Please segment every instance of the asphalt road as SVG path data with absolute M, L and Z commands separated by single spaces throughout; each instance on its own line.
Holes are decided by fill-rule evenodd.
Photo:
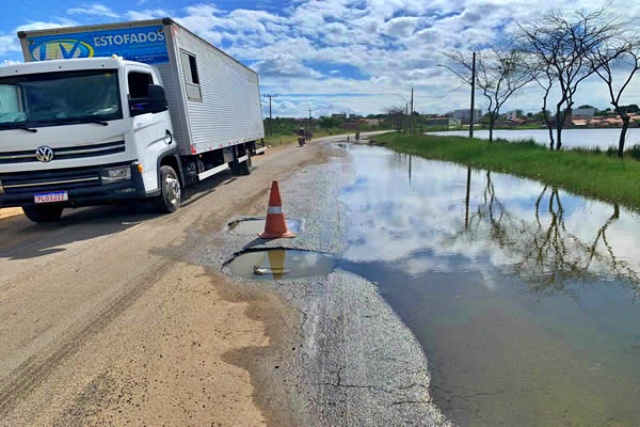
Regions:
M 425 357 L 413 337 L 380 298 L 374 285 L 339 269 L 328 277 L 284 283 L 262 284 L 233 279 L 223 264 L 238 250 L 265 243 L 227 230 L 226 224 L 233 219 L 265 215 L 270 181 L 278 179 L 291 204 L 286 207 L 305 223 L 300 238 L 268 245 L 287 245 L 339 255 L 345 244 L 341 205 L 335 201 L 340 189 L 349 179 L 348 159 L 337 149 L 316 140 L 304 147 L 281 147 L 256 160 L 251 177 L 220 176 L 188 192 L 184 205 L 176 214 L 160 216 L 147 207 L 103 207 L 69 210 L 58 225 L 36 225 L 19 216 L 0 220 L 0 426 L 204 425 L 227 426 L 367 425 L 445 425 L 428 398 L 429 374 Z

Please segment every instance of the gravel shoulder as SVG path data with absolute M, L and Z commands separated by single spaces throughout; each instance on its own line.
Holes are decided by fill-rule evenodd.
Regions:
M 207 243 L 191 254 L 189 262 L 230 273 L 225 265 L 234 254 L 246 249 L 273 248 L 286 248 L 316 251 L 335 255 L 336 270 L 328 276 L 269 282 L 258 282 L 229 277 L 249 289 L 269 290 L 285 301 L 287 306 L 299 313 L 298 322 L 288 326 L 284 334 L 273 334 L 279 337 L 278 345 L 243 349 L 230 353 L 232 360 L 249 370 L 257 391 L 256 400 L 261 407 L 267 408 L 272 426 L 448 426 L 448 422 L 433 405 L 429 393 L 430 375 L 426 358 L 415 338 L 379 294 L 376 285 L 348 271 L 347 264 L 341 264 L 340 256 L 348 246 L 346 220 L 349 213 L 339 201 L 341 190 L 352 181 L 350 162 L 347 152 L 332 143 L 313 148 L 319 150 L 317 157 L 324 157 L 328 160 L 311 166 L 279 183 L 287 218 L 301 220 L 303 231 L 294 239 L 283 239 L 267 242 L 229 230 L 207 237 Z

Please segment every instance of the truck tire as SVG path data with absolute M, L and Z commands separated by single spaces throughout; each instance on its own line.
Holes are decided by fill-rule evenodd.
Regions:
M 231 172 L 235 175 L 251 175 L 252 163 L 251 155 L 249 151 L 247 152 L 248 159 L 243 162 L 239 162 L 235 160 L 229 163 L 230 168 Z
M 60 220 L 64 207 L 60 205 L 34 205 L 32 206 L 26 206 L 22 207 L 24 214 L 32 221 L 38 223 L 44 223 L 57 222 Z
M 252 171 L 252 159 L 251 154 L 248 150 L 247 153 L 248 158 L 247 160 L 243 162 L 238 164 L 238 175 L 250 175 Z
M 176 211 L 180 205 L 181 201 L 181 185 L 177 174 L 171 166 L 165 165 L 160 167 L 160 186 L 161 194 L 154 201 L 157 210 L 163 213 L 171 213 Z
M 229 165 L 231 171 L 233 175 L 240 175 L 239 167 L 239 163 L 238 162 L 234 160 L 235 161 L 230 162 Z

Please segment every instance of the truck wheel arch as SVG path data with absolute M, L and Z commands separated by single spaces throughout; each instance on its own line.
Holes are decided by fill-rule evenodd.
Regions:
M 171 152 L 165 153 L 160 157 L 158 158 L 157 165 L 158 182 L 158 186 L 160 186 L 161 173 L 160 171 L 162 166 L 171 166 L 177 174 L 181 185 L 184 187 L 185 185 L 185 180 L 183 174 L 182 166 L 179 157 L 177 148 L 176 150 L 171 150 Z

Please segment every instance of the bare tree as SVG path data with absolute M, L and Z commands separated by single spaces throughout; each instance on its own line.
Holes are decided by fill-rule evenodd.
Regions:
M 402 131 L 405 113 L 404 115 L 404 107 L 393 106 L 386 108 L 386 112 L 390 121 L 398 133 Z
M 556 149 L 560 150 L 562 146 L 562 132 L 566 119 L 570 117 L 576 92 L 579 84 L 595 73 L 601 64 L 593 61 L 592 53 L 605 46 L 607 42 L 619 36 L 623 30 L 620 23 L 605 18 L 605 7 L 594 12 L 576 12 L 570 16 L 564 16 L 561 12 L 555 11 L 549 12 L 534 22 L 520 26 L 520 47 L 523 51 L 531 53 L 537 56 L 541 64 L 550 71 L 559 84 L 560 92 L 560 98 L 556 105 L 556 124 L 557 138 Z
M 593 61 L 599 66 L 596 70 L 597 75 L 607 84 L 611 102 L 616 112 L 622 120 L 623 124 L 618 143 L 618 157 L 623 158 L 627 130 L 629 126 L 630 118 L 626 111 L 621 108 L 620 101 L 625 89 L 627 89 L 634 76 L 640 69 L 640 42 L 637 35 L 627 39 L 615 40 L 605 46 L 594 51 L 593 56 Z M 614 88 L 614 72 L 618 69 L 624 69 L 628 73 L 622 84 L 618 89 Z
M 520 215 L 521 206 L 510 208 L 498 195 L 490 172 L 486 172 L 486 180 L 481 197 L 476 203 L 476 207 L 469 212 L 465 207 L 465 221 L 449 240 L 450 245 L 459 245 L 460 241 L 490 241 L 510 256 L 514 272 L 529 282 L 532 290 L 538 292 L 552 293 L 564 291 L 566 284 L 579 278 L 582 282 L 598 278 L 603 271 L 628 284 L 634 293 L 640 296 L 640 272 L 626 261 L 623 247 L 614 245 L 607 237 L 608 228 L 618 220 L 621 214 L 619 205 L 612 206 L 614 212 L 599 229 L 594 237 L 575 234 L 565 224 L 565 208 L 561 200 L 561 192 L 558 188 L 545 186 L 533 204 L 535 219 Z M 466 192 L 470 191 L 471 180 L 468 173 Z M 483 185 L 476 182 L 476 188 Z
M 476 64 L 477 70 L 476 81 L 484 96 L 488 101 L 489 127 L 489 141 L 493 142 L 493 132 L 500 110 L 506 101 L 513 95 L 534 79 L 534 68 L 529 65 L 525 53 L 513 49 L 509 50 L 493 49 L 489 51 L 477 54 Z M 471 72 L 473 64 L 471 54 L 457 52 L 444 54 L 452 65 L 444 65 L 457 76 L 467 83 L 471 83 L 471 77 L 466 77 L 466 72 Z
M 545 71 L 539 76 L 536 76 L 536 81 L 540 87 L 544 90 L 542 112 L 545 123 L 549 133 L 550 143 L 550 149 L 553 150 L 554 148 L 554 143 L 553 124 L 550 119 L 549 112 L 547 108 L 548 104 L 548 97 L 552 88 L 554 83 L 554 79 L 553 75 L 548 67 L 543 70 Z

